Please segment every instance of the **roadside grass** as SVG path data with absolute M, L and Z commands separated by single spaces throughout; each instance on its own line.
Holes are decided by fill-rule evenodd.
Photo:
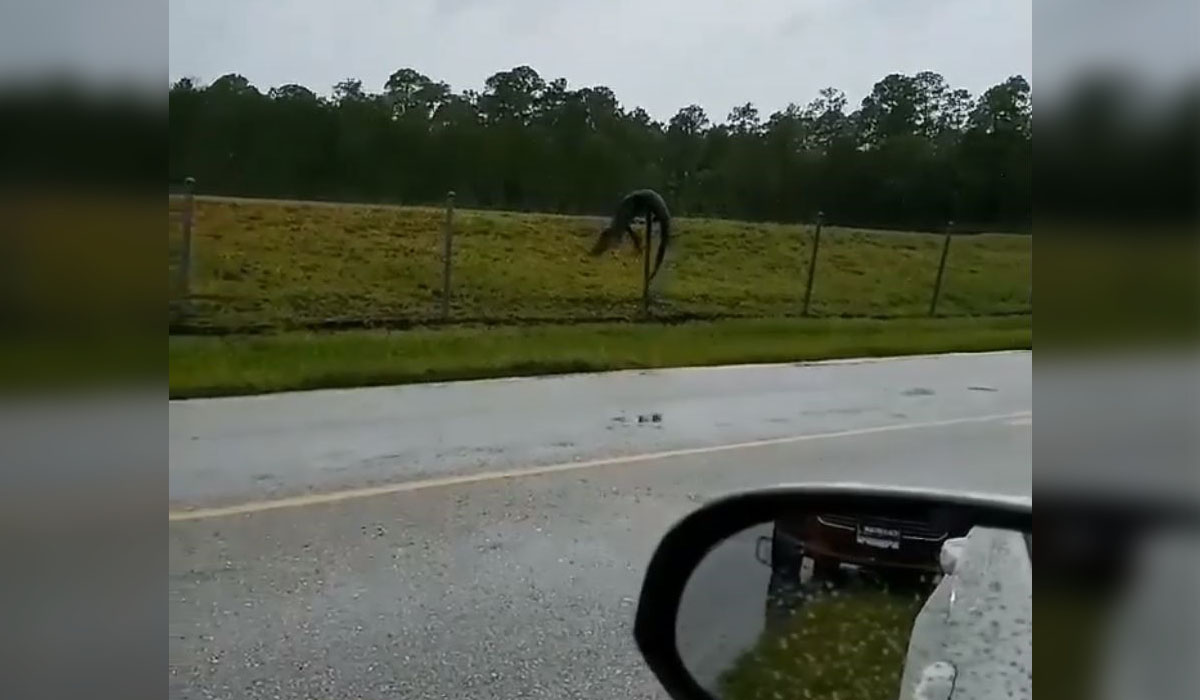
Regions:
M 924 601 L 920 596 L 912 597 L 877 591 L 839 591 L 837 595 L 824 595 L 807 600 L 780 628 L 768 627 L 755 646 L 742 655 L 718 681 L 722 700 L 893 700 L 899 692 L 908 641 L 914 621 Z
M 398 331 L 293 332 L 266 335 L 169 337 L 169 394 L 174 398 L 266 393 L 279 391 L 641 368 L 813 360 L 835 358 L 1028 348 L 1032 341 L 1031 317 L 919 319 L 740 319 L 667 325 L 626 323 L 492 327 L 476 326 Z
M 433 208 L 303 204 L 284 202 L 199 199 L 196 203 L 194 282 L 188 324 L 196 328 L 227 329 L 261 326 L 292 330 L 328 321 L 432 320 L 440 313 L 442 210 Z M 467 210 L 455 213 L 452 313 L 458 318 L 496 321 L 635 319 L 640 309 L 640 260 L 628 245 L 597 260 L 585 254 L 604 220 L 593 217 Z M 813 237 L 811 226 L 683 218 L 676 221 L 677 238 L 656 287 L 656 314 L 665 317 L 779 317 L 799 313 Z M 941 247 L 941 236 L 828 227 L 823 231 L 812 306 L 814 316 L 906 316 L 926 314 Z M 939 309 L 946 316 L 1021 313 L 1028 311 L 1032 244 L 1029 236 L 986 234 L 954 239 Z M 178 222 L 169 220 L 169 239 L 178 237 Z

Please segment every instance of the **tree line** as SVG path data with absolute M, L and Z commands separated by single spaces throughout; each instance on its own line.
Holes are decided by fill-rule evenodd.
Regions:
M 843 92 L 827 87 L 806 105 L 792 104 L 764 118 L 753 104 L 738 105 L 719 123 L 697 105 L 685 106 L 663 124 L 641 108 L 623 106 L 611 89 L 601 86 L 570 89 L 565 79 L 546 80 L 526 65 L 488 77 L 482 91 L 455 90 L 408 67 L 394 72 L 376 94 L 352 78 L 338 83 L 327 98 L 295 83 L 261 91 L 239 74 L 224 75 L 205 87 L 187 78 L 172 84 L 169 94 L 169 178 L 196 177 L 203 192 L 247 196 L 425 204 L 438 202 L 452 189 L 462 206 L 575 213 L 606 214 L 624 191 L 645 186 L 661 191 L 677 214 L 754 220 L 811 221 L 822 211 L 826 220 L 847 225 L 937 230 L 949 219 L 983 230 L 1027 230 L 1031 219 L 1032 141 L 1030 84 L 1016 75 L 974 97 L 933 72 L 886 75 L 853 110 Z

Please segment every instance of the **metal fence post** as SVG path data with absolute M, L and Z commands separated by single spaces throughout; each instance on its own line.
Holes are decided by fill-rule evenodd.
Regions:
M 936 310 L 943 282 L 944 274 L 949 250 L 952 237 L 952 229 L 955 222 L 949 221 L 946 226 L 941 254 L 929 310 L 929 316 L 935 316 Z
M 181 214 L 181 228 L 182 238 L 177 283 L 178 293 L 182 303 L 186 303 L 190 293 L 190 284 L 192 273 L 192 238 L 194 222 L 194 204 L 195 178 L 189 177 L 184 180 L 183 210 Z
M 802 314 L 808 317 L 810 310 L 810 305 L 815 276 L 817 257 L 820 243 L 823 220 L 824 215 L 822 211 L 817 213 L 816 226 L 814 234 L 813 247 L 808 267 L 808 273 L 804 298 Z
M 646 233 L 644 241 L 643 254 L 643 283 L 642 306 L 643 317 L 650 317 L 650 262 L 652 247 L 652 223 L 653 217 L 647 212 L 646 219 Z
M 448 320 L 450 316 L 450 304 L 452 289 L 451 275 L 452 269 L 453 237 L 453 218 L 455 198 L 455 192 L 450 190 L 447 194 L 446 211 L 443 240 L 443 283 L 441 316 L 443 320 Z

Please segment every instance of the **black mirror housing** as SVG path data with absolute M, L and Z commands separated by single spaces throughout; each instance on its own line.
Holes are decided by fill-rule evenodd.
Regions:
M 668 531 L 650 561 L 639 600 L 634 627 L 635 643 L 667 692 L 676 699 L 706 699 L 712 696 L 696 681 L 680 656 L 676 624 L 684 591 L 691 576 L 711 549 L 733 534 L 764 523 L 779 523 L 800 513 L 877 513 L 903 522 L 918 520 L 948 523 L 947 527 L 980 527 L 1000 529 L 1032 534 L 1032 500 L 1024 498 L 968 494 L 925 489 L 892 488 L 854 484 L 786 486 L 731 495 L 709 504 L 687 516 Z M 888 550 L 890 529 L 859 526 L 856 536 L 882 551 Z M 754 543 L 754 559 L 772 567 L 772 537 L 757 537 Z M 831 527 L 851 528 L 840 522 L 830 522 Z

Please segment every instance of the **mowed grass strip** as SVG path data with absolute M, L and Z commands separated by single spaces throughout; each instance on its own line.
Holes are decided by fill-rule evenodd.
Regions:
M 462 327 L 400 331 L 291 332 L 270 335 L 169 338 L 169 381 L 171 398 L 265 393 L 278 391 L 642 368 L 811 360 L 958 351 L 980 351 L 1031 347 L 1031 317 L 898 319 L 850 319 L 730 320 L 669 325 L 623 323 L 502 327 Z
M 428 320 L 440 312 L 443 210 L 432 208 L 200 199 L 196 203 L 193 298 L 188 324 L 220 330 L 258 326 L 294 328 L 330 321 Z M 455 218 L 452 312 L 457 318 L 505 321 L 631 319 L 639 314 L 641 262 L 629 246 L 595 260 L 585 254 L 604 222 L 601 218 L 503 212 L 458 211 Z M 685 218 L 676 221 L 676 243 L 656 287 L 656 313 L 661 316 L 777 317 L 799 313 L 813 238 L 813 227 Z M 941 236 L 827 227 L 822 236 L 812 310 L 818 316 L 906 316 L 926 314 L 941 247 Z M 984 315 L 1027 312 L 1032 250 L 1029 236 L 985 234 L 954 239 L 939 312 L 948 315 Z M 177 237 L 178 221 L 169 220 L 170 235 Z
M 872 591 L 836 591 L 841 595 L 823 595 L 806 601 L 780 628 L 764 632 L 755 646 L 738 659 L 720 679 L 720 697 L 726 700 L 758 700 L 766 698 L 782 700 L 891 700 L 899 695 L 907 647 L 914 621 L 924 602 L 923 597 Z

